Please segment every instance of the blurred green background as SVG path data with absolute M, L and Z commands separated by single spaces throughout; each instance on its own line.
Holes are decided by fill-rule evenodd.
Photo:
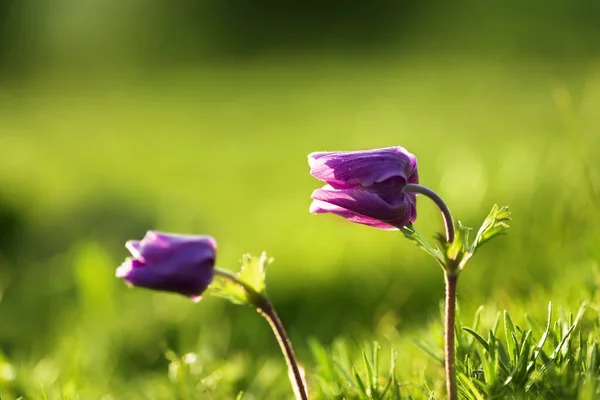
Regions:
M 374 1 L 318 1 L 118 0 L 0 0 L 0 394 L 6 398 L 93 399 L 231 398 L 239 390 L 247 391 L 246 399 L 285 398 L 290 393 L 283 362 L 267 325 L 251 310 L 206 297 L 199 305 L 173 295 L 130 289 L 113 274 L 126 255 L 124 241 L 142 237 L 147 229 L 214 235 L 219 244 L 218 265 L 237 270 L 241 254 L 266 252 L 276 260 L 268 272 L 268 289 L 310 374 L 312 359 L 306 340 L 312 337 L 327 345 L 340 336 L 359 343 L 366 338 L 383 337 L 400 348 L 402 376 L 418 374 L 427 362 L 410 338 L 427 334 L 439 339 L 439 303 L 444 294 L 440 267 L 396 232 L 376 231 L 332 216 L 308 214 L 311 192 L 321 184 L 309 175 L 306 157 L 312 151 L 361 149 L 402 145 L 419 158 L 421 183 L 441 193 L 459 220 L 476 229 L 494 203 L 509 206 L 515 216 L 508 236 L 488 244 L 466 269 L 459 284 L 460 305 L 468 319 L 480 304 L 543 315 L 548 300 L 572 309 L 596 294 L 595 274 L 600 256 L 600 8 L 598 1 L 458 2 Z M 420 199 L 417 228 L 429 238 L 443 227 L 437 210 L 427 199 Z

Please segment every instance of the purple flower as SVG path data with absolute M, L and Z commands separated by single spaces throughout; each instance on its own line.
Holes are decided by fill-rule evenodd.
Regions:
M 128 259 L 116 270 L 116 276 L 123 279 L 132 285 L 157 290 L 178 293 L 197 300 L 211 282 L 213 278 L 216 254 L 216 241 L 209 236 L 172 234 L 153 231 L 148 231 L 141 241 L 131 240 L 126 243 L 126 247 L 134 257 Z
M 407 183 L 418 184 L 417 158 L 400 146 L 372 150 L 341 152 L 312 152 L 308 157 L 311 175 L 327 184 L 323 187 L 314 191 L 312 195 L 311 213 L 334 213 L 353 222 L 363 224 L 380 229 L 390 230 L 397 229 L 415 221 L 416 217 L 416 197 L 414 193 L 405 193 L 404 188 Z

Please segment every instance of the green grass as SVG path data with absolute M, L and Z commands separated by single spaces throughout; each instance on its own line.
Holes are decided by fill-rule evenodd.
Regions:
M 6 398 L 46 399 L 233 398 L 242 390 L 245 399 L 288 398 L 291 394 L 283 361 L 265 323 L 249 309 L 207 298 L 197 305 L 175 296 L 128 289 L 114 278 L 114 270 L 125 257 L 124 241 L 141 237 L 146 229 L 213 234 L 219 243 L 218 265 L 236 270 L 242 253 L 266 251 L 276 259 L 267 274 L 269 293 L 293 339 L 314 391 L 337 382 L 318 371 L 328 350 L 314 356 L 315 342 L 328 349 L 334 343 L 346 343 L 348 364 L 355 366 L 367 388 L 373 377 L 364 379 L 362 343 L 378 340 L 385 356 L 393 346 L 399 356 L 395 369 L 397 382 L 415 384 L 413 393 L 400 386 L 402 395 L 443 397 L 442 367 L 414 343 L 414 337 L 428 343 L 435 352 L 442 348 L 438 307 L 443 295 L 443 278 L 438 266 L 397 233 L 375 231 L 329 216 L 308 215 L 310 192 L 320 184 L 309 176 L 306 156 L 310 151 L 370 148 L 401 144 L 418 156 L 421 182 L 441 193 L 456 217 L 469 226 L 478 226 L 494 202 L 510 206 L 514 218 L 508 235 L 485 246 L 468 266 L 458 285 L 463 315 L 472 316 L 481 303 L 491 310 L 508 310 L 517 325 L 533 331 L 528 340 L 535 344 L 541 337 L 521 318 L 526 312 L 543 328 L 549 300 L 559 309 L 577 310 L 583 301 L 598 307 L 594 267 L 600 258 L 599 200 L 600 196 L 600 68 L 568 69 L 542 62 L 413 57 L 402 61 L 343 64 L 332 62 L 272 61 L 210 69 L 171 70 L 160 74 L 104 76 L 92 80 L 53 73 L 8 86 L 0 94 L 0 352 L 0 394 Z M 435 207 L 424 199 L 419 204 L 418 229 L 428 238 L 443 228 Z M 492 356 L 472 341 L 471 363 L 462 372 L 470 376 Z M 596 344 L 597 322 L 589 321 L 582 333 L 586 352 Z M 491 394 L 486 375 L 475 372 L 474 390 Z M 496 314 L 492 311 L 481 337 L 496 344 L 487 332 Z M 568 382 L 584 385 L 587 367 Z M 579 366 L 588 358 L 577 354 Z M 474 337 L 461 331 L 466 341 Z
M 459 394 L 463 399 L 565 398 L 594 399 L 600 394 L 600 370 L 598 366 L 598 340 L 597 309 L 591 309 L 587 303 L 582 304 L 576 316 L 563 310 L 557 319 L 553 314 L 553 308 L 550 302 L 546 324 L 541 324 L 525 314 L 525 329 L 515 324 L 507 311 L 499 312 L 491 325 L 482 327 L 480 318 L 484 307 L 478 308 L 471 328 L 459 322 L 456 326 Z M 317 362 L 316 398 L 379 399 L 424 398 L 444 398 L 434 391 L 436 383 L 422 378 L 413 382 L 399 382 L 396 376 L 397 364 L 403 360 L 402 354 L 392 348 L 390 355 L 381 363 L 381 344 L 369 342 L 362 351 L 362 363 L 354 361 L 358 358 L 357 351 L 340 339 L 330 350 L 313 341 L 312 346 Z M 443 365 L 441 350 L 415 340 L 441 369 Z

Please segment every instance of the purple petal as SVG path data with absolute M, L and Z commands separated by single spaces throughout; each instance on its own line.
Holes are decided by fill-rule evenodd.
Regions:
M 182 267 L 166 269 L 150 268 L 135 268 L 130 271 L 124 279 L 131 284 L 135 286 L 156 290 L 179 293 L 191 297 L 199 296 L 204 292 L 211 282 L 213 278 L 213 269 L 211 265 L 194 265 L 190 264 Z
M 155 231 L 148 231 L 145 236 L 140 242 L 132 241 L 128 242 L 126 246 L 134 256 L 146 259 L 151 264 L 162 261 L 176 253 L 177 249 L 191 248 L 194 249 L 204 248 L 205 251 L 214 252 L 216 249 L 216 242 L 213 237 L 202 235 L 193 235 L 171 234 Z
M 336 205 L 319 200 L 312 200 L 309 211 L 314 214 L 325 213 L 331 213 L 342 217 L 352 222 L 357 223 L 384 230 L 397 230 L 398 228 L 373 218 L 362 215 Z
M 380 221 L 385 224 L 397 227 L 405 226 L 408 222 L 413 222 L 416 217 L 414 202 L 414 197 L 401 192 L 397 199 L 391 204 L 387 202 L 375 193 L 362 188 L 348 189 L 336 189 L 327 184 L 323 188 L 315 190 L 312 195 L 312 199 L 322 202 L 317 204 L 314 208 L 316 211 L 317 207 L 325 212 L 332 212 L 350 220 L 354 222 L 357 218 L 350 218 L 342 214 L 341 209 L 348 210 L 353 216 L 357 214 L 368 218 Z M 339 207 L 329 209 L 323 207 L 322 203 L 327 203 Z M 359 222 L 372 226 L 372 223 Z
M 132 270 L 144 266 L 143 262 L 137 259 L 129 258 L 127 258 L 125 262 L 118 267 L 116 271 L 116 277 L 121 278 L 125 278 L 130 274 Z
M 125 246 L 135 258 L 141 258 L 141 246 L 140 241 L 134 240 L 130 240 L 126 242 Z
M 153 231 L 148 231 L 141 241 L 132 240 L 127 242 L 126 246 L 135 258 L 128 258 L 116 271 L 116 276 L 122 278 L 132 285 L 157 290 L 179 293 L 197 299 L 204 291 L 213 279 L 216 251 L 216 241 L 210 236 L 171 234 Z
M 308 157 L 312 175 L 317 178 L 339 189 L 349 188 L 353 186 L 362 186 L 366 187 L 393 178 L 401 178 L 405 182 L 418 183 L 417 166 L 416 157 L 400 146 L 380 149 L 360 151 L 336 152 L 321 152 L 311 153 Z
M 177 234 L 173 234 L 156 231 L 148 231 L 142 242 L 152 243 L 156 243 L 160 246 L 174 246 L 192 243 L 196 244 L 201 243 L 211 246 L 215 251 L 217 246 L 215 239 L 210 236 L 206 235 Z

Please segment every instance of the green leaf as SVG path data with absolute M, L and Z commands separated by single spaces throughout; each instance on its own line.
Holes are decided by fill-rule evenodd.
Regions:
M 476 331 L 479 327 L 479 326 L 481 319 L 481 315 L 484 309 L 484 307 L 485 306 L 481 305 L 476 310 L 473 322 L 472 327 L 471 327 L 473 331 Z
M 552 324 L 551 325 L 552 319 L 552 304 L 553 303 L 549 302 L 548 307 L 548 314 L 546 328 L 539 341 L 536 349 L 534 352 L 533 361 L 535 362 L 540 354 L 543 354 L 543 347 L 550 333 Z
M 369 398 L 365 385 L 362 380 L 357 370 L 353 367 L 352 369 L 353 375 L 355 379 L 356 384 L 361 393 L 365 398 Z
M 406 238 L 410 240 L 414 243 L 420 248 L 429 254 L 445 269 L 445 258 L 441 250 L 437 246 L 435 247 L 431 246 L 414 227 L 412 224 L 409 224 L 404 227 L 401 227 L 400 230 Z
M 457 376 L 458 381 L 462 384 L 462 386 L 469 396 L 466 397 L 478 400 L 484 400 L 484 397 L 479 391 L 470 378 L 463 373 L 459 372 Z
M 243 304 L 256 305 L 258 295 L 264 295 L 266 290 L 265 275 L 266 267 L 272 263 L 273 259 L 268 257 L 264 251 L 259 258 L 248 254 L 243 254 L 241 261 L 242 265 L 239 273 L 234 274 L 235 278 L 243 284 L 236 283 L 229 279 L 224 278 L 218 274 L 215 274 L 215 278 L 206 293 L 218 297 L 224 298 L 236 304 Z M 247 285 L 251 290 L 247 290 L 243 285 Z
M 412 342 L 418 347 L 431 357 L 438 362 L 443 365 L 445 364 L 444 358 L 440 357 L 435 350 L 434 350 L 429 346 L 416 338 L 412 338 Z M 466 329 L 468 328 L 464 328 L 462 329 Z
M 386 394 L 391 387 L 395 387 L 397 391 L 397 385 L 395 377 L 397 354 L 396 350 L 392 346 L 391 351 L 391 358 L 389 374 L 386 385 L 381 393 L 381 398 L 395 398 L 395 389 L 392 389 L 390 396 L 385 397 Z
M 516 379 L 520 382 L 525 382 L 528 372 L 527 366 L 530 360 L 532 343 L 532 339 L 531 337 L 532 331 L 528 330 L 523 334 L 520 345 L 520 350 L 518 356 L 517 374 Z
M 220 297 L 225 299 L 235 304 L 246 305 L 250 305 L 251 303 L 247 292 L 243 287 L 228 280 L 219 279 L 215 279 L 211 284 L 208 289 L 205 293 L 216 297 Z
M 507 221 L 510 220 L 510 213 L 506 206 L 501 207 L 494 205 L 491 211 L 484 221 L 473 242 L 469 243 L 469 236 L 472 229 L 463 225 L 460 221 L 455 221 L 454 226 L 455 233 L 453 242 L 449 244 L 445 236 L 439 233 L 436 237 L 441 247 L 430 245 L 414 227 L 411 223 L 400 229 L 404 236 L 433 257 L 442 267 L 446 271 L 455 274 L 462 270 L 468 261 L 479 247 L 494 237 L 504 233 L 508 227 Z
M 474 254 L 476 250 L 489 240 L 496 236 L 504 234 L 509 227 L 507 221 L 511 220 L 511 214 L 507 206 L 500 207 L 495 204 L 483 223 L 476 236 L 470 248 L 470 253 Z
M 516 353 L 517 342 L 515 338 L 515 328 L 511 318 L 505 309 L 504 314 L 505 337 L 507 346 L 508 354 L 514 364 L 516 362 L 517 352 Z
M 490 346 L 488 342 L 478 333 L 472 329 L 467 327 L 463 327 L 462 329 L 473 336 L 485 349 L 485 350 L 489 352 L 490 350 Z
M 444 255 L 446 270 L 453 272 L 462 269 L 462 266 L 471 255 L 468 253 L 469 247 L 468 237 L 472 229 L 463 225 L 460 221 L 456 221 L 454 225 L 455 231 L 455 236 L 452 243 L 448 243 L 445 236 L 440 234 L 437 237 L 444 251 Z
M 368 384 L 369 388 L 369 392 L 371 395 L 371 397 L 373 397 L 376 391 L 375 383 L 376 379 L 376 378 L 373 371 L 374 367 L 371 363 L 372 362 L 368 359 L 367 354 L 365 349 L 363 349 L 362 352 L 363 361 L 366 371 L 367 376 L 366 380 Z
M 463 226 L 460 221 L 456 221 L 455 226 L 455 237 L 453 242 L 448 247 L 446 252 L 449 259 L 455 261 L 461 259 L 463 254 L 467 252 L 469 247 L 468 244 L 468 240 L 469 234 L 473 229 L 468 227 Z
M 373 386 L 377 386 L 377 383 L 379 379 L 379 351 L 381 347 L 380 346 L 378 342 L 374 342 L 372 345 L 372 351 L 373 369 L 374 371 L 373 378 L 372 382 Z
M 266 286 L 265 281 L 265 273 L 266 267 L 272 263 L 273 259 L 271 258 L 267 258 L 266 252 L 263 252 L 260 257 L 254 257 L 249 254 L 244 254 L 242 257 L 242 266 L 238 277 L 252 287 L 257 293 L 262 294 L 265 290 Z
M 448 256 L 455 260 L 459 270 L 463 269 L 468 261 L 475 253 L 478 248 L 494 237 L 505 233 L 509 226 L 506 222 L 510 220 L 510 213 L 507 206 L 500 207 L 495 204 L 492 209 L 484 221 L 475 238 L 471 244 L 468 243 L 468 236 L 471 230 L 470 228 L 463 227 L 461 223 L 457 221 L 456 228 L 456 240 L 448 250 Z

